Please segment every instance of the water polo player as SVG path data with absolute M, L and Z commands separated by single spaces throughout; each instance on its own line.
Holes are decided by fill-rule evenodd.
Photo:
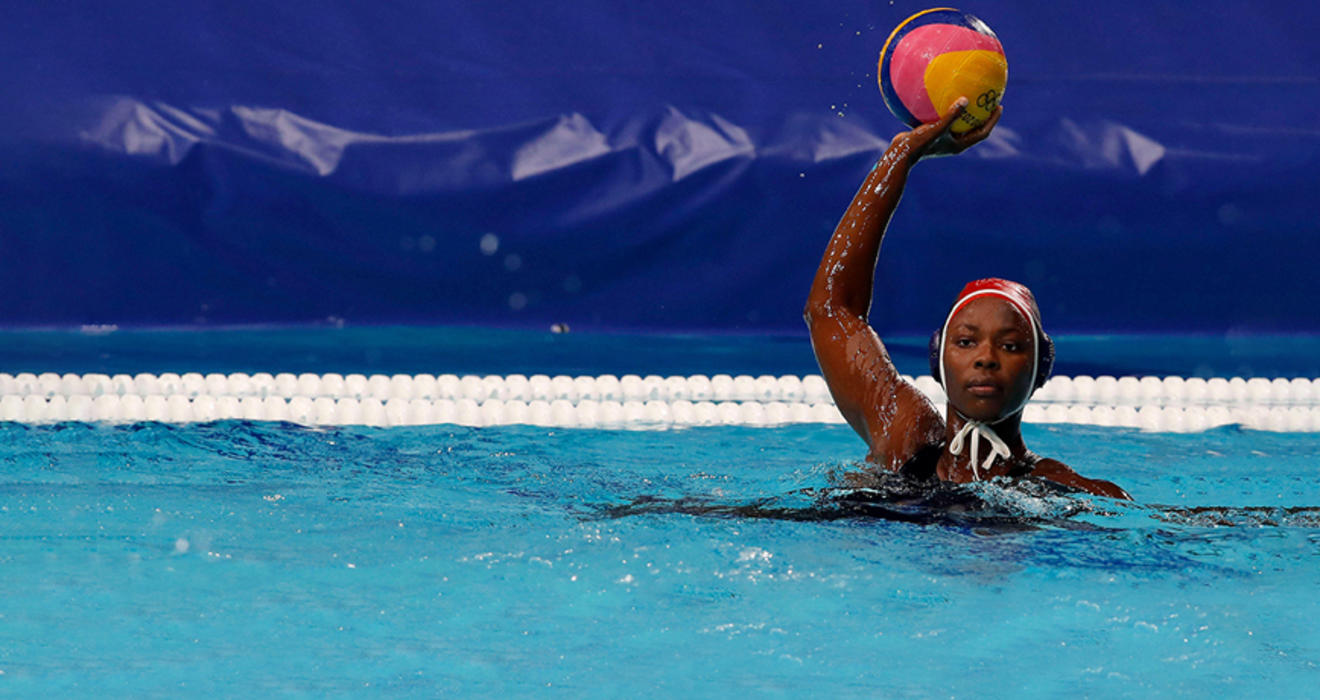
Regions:
M 1021 413 L 1033 391 L 1045 382 L 1053 363 L 1053 347 L 1042 327 L 1036 302 L 1026 286 L 998 279 L 979 280 L 966 285 L 931 342 L 931 369 L 948 396 L 947 415 L 942 418 L 919 390 L 901 377 L 868 320 L 877 258 L 888 223 L 899 202 L 911 167 L 923 158 L 957 154 L 986 138 L 998 121 L 1002 107 L 977 129 L 954 135 L 951 127 L 967 107 L 962 99 L 941 120 L 898 135 L 865 180 L 831 237 L 812 286 L 804 313 L 818 362 L 840 412 L 869 445 L 868 461 L 877 469 L 960 483 L 997 477 L 1036 477 L 1096 495 L 1130 499 L 1124 490 L 1111 482 L 1083 477 L 1061 462 L 1039 456 L 1028 450 L 1021 437 Z

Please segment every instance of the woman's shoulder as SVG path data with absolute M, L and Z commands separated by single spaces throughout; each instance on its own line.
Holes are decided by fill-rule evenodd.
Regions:
M 872 422 L 868 420 L 868 442 L 872 448 L 867 460 L 891 471 L 914 471 L 914 464 L 919 463 L 916 472 L 925 471 L 928 462 L 931 474 L 944 446 L 945 423 L 921 391 L 906 380 L 900 379 L 897 385 L 883 392 L 884 399 L 874 398 L 871 413 L 884 414 L 885 420 Z
M 1096 495 L 1119 499 L 1131 500 L 1131 496 L 1123 489 L 1114 483 L 1105 480 L 1088 478 L 1081 475 L 1067 465 L 1058 460 L 1050 458 L 1039 458 L 1034 464 L 1029 476 L 1044 479 Z

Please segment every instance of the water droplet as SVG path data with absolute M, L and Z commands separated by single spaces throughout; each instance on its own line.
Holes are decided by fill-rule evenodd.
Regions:
M 498 250 L 500 242 L 498 236 L 492 233 L 486 233 L 480 240 L 479 244 L 481 252 L 485 255 L 489 256 L 495 254 Z

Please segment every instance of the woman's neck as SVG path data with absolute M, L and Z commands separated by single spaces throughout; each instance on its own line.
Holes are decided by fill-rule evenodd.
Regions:
M 1011 473 L 1016 465 L 1029 460 L 1030 453 L 1027 449 L 1021 435 L 1021 411 L 993 423 L 983 423 L 968 429 L 969 419 L 949 405 L 946 414 L 945 447 L 936 468 L 937 477 L 943 480 L 963 483 L 979 479 L 986 479 Z M 988 466 L 984 463 L 997 449 L 990 439 L 981 434 L 982 430 L 992 431 L 1007 451 L 1008 456 L 997 456 Z M 959 433 L 963 433 L 962 439 L 958 440 Z M 973 465 L 974 455 L 978 464 Z

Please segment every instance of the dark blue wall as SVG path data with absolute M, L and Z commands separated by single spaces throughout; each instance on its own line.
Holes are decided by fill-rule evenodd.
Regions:
M 374 2 L 229 0 L 225 2 L 10 3 L 0 38 L 0 325 L 213 324 L 286 322 L 547 324 L 560 321 L 587 328 L 798 330 L 803 297 L 832 225 L 899 124 L 885 109 L 874 83 L 874 60 L 890 28 L 926 3 L 643 0 Z M 873 321 L 885 331 L 930 329 L 965 280 L 990 275 L 1018 278 L 1037 290 L 1048 327 L 1057 331 L 1320 332 L 1314 267 L 1320 258 L 1320 126 L 1320 6 L 1294 2 L 1286 13 L 1252 2 L 1123 1 L 968 4 L 999 33 L 1011 63 L 1004 118 L 992 139 L 966 155 L 920 165 L 883 251 Z

